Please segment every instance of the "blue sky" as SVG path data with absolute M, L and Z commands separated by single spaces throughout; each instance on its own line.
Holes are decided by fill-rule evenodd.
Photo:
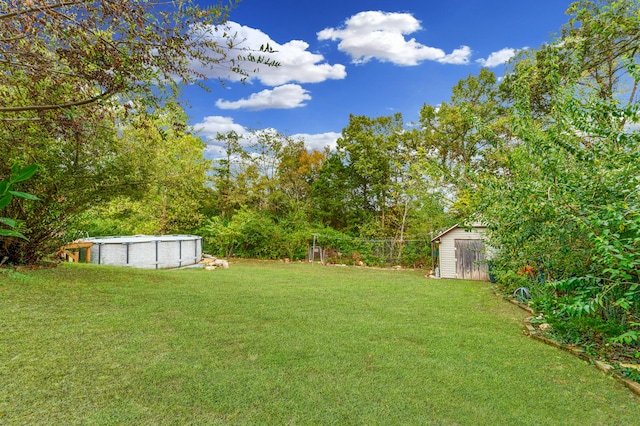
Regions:
M 277 51 L 272 57 L 283 65 L 278 68 L 263 67 L 244 84 L 232 80 L 222 87 L 215 78 L 206 82 L 212 91 L 207 92 L 195 86 L 187 87 L 182 96 L 188 101 L 190 122 L 208 144 L 207 157 L 214 158 L 223 153 L 215 141 L 216 134 L 234 130 L 241 134 L 251 131 L 273 129 L 288 136 L 302 137 L 309 148 L 333 147 L 343 128 L 347 126 L 350 114 L 378 117 L 401 112 L 406 124 L 416 121 L 422 104 L 436 105 L 450 98 L 452 88 L 459 80 L 478 73 L 482 66 L 487 66 L 500 77 L 504 71 L 504 62 L 518 49 L 537 47 L 553 38 L 569 18 L 565 12 L 571 0 L 455 0 L 443 1 L 413 0 L 325 0 L 321 2 L 305 2 L 298 0 L 244 0 L 231 12 L 230 27 L 244 47 L 256 47 L 268 43 Z M 212 77 L 218 72 L 202 70 Z

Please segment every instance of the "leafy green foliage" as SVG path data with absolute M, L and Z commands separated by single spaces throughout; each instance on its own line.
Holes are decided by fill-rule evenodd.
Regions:
M 344 254 L 338 261 L 342 263 L 356 263 L 356 258 L 368 264 L 425 264 L 430 252 L 430 244 L 426 242 L 436 230 L 449 220 L 441 201 L 440 195 L 425 177 L 417 158 L 418 132 L 403 129 L 401 115 L 391 117 L 352 117 L 336 152 L 320 152 L 307 149 L 303 140 L 297 140 L 272 132 L 255 132 L 249 144 L 233 132 L 218 137 L 227 154 L 214 162 L 212 177 L 214 195 L 209 224 L 202 229 L 218 254 L 268 258 L 303 259 L 313 233 L 340 236 L 326 243 L 326 248 Z M 254 238 L 247 233 L 256 233 Z M 347 239 L 355 242 L 346 244 Z
M 623 343 L 629 345 L 639 342 L 640 334 L 639 330 L 627 330 L 627 331 L 617 336 L 613 337 L 610 341 L 616 343 Z M 639 324 L 633 324 L 637 326 Z
M 425 149 L 423 135 L 415 129 L 405 129 L 401 113 L 391 116 L 372 118 L 352 115 L 348 126 L 344 128 L 337 144 L 337 149 L 328 156 L 313 185 L 314 217 L 326 225 L 352 236 L 368 239 L 391 238 L 402 241 L 407 234 L 415 234 L 427 224 L 431 233 L 446 224 L 448 218 L 444 211 L 442 192 L 437 188 L 437 180 L 425 171 L 423 162 Z
M 201 225 L 203 218 L 203 201 L 207 195 L 206 182 L 210 162 L 204 159 L 203 152 L 204 142 L 187 131 L 186 116 L 181 108 L 175 104 L 167 104 L 153 115 L 131 115 L 120 136 L 122 143 L 128 147 L 128 155 L 130 159 L 137 159 L 131 165 L 143 182 L 132 182 L 136 188 L 135 193 L 117 195 L 113 199 L 95 206 L 90 206 L 77 217 L 70 228 L 72 235 L 75 231 L 93 236 L 102 235 L 164 234 L 171 233 L 192 232 Z
M 451 101 L 435 106 L 425 104 L 420 111 L 420 121 L 422 142 L 420 148 L 424 161 L 424 167 L 441 188 L 445 188 L 453 200 L 451 210 L 460 218 L 465 219 L 473 212 L 476 194 L 476 186 L 471 177 L 476 173 L 495 168 L 493 155 L 503 139 L 510 138 L 509 110 L 502 98 L 495 74 L 487 69 L 482 69 L 476 77 L 472 75 L 460 81 L 452 90 Z
M 306 259 L 308 243 L 311 234 L 305 222 L 289 221 L 277 221 L 268 214 L 244 208 L 239 211 L 229 221 L 217 216 L 209 219 L 205 223 L 199 233 L 205 237 L 206 250 L 214 254 L 227 257 L 235 256 L 249 258 L 276 259 L 288 258 L 294 260 Z
M 311 215 L 311 188 L 325 160 L 325 153 L 313 150 L 308 152 L 303 140 L 297 140 L 270 130 L 253 132 L 251 143 L 234 132 L 218 136 L 217 140 L 224 145 L 225 153 L 224 157 L 214 160 L 211 178 L 214 194 L 211 214 L 229 219 L 239 210 L 244 207 L 267 213 L 282 218 L 300 213 L 304 216 Z
M 520 58 L 504 86 L 513 102 L 512 139 L 503 140 L 493 155 L 494 168 L 477 171 L 471 175 L 478 188 L 476 204 L 479 215 L 489 226 L 492 243 L 499 251 L 495 261 L 499 276 L 507 287 L 512 287 L 521 279 L 514 275 L 527 265 L 536 272 L 533 282 L 544 288 L 533 302 L 561 334 L 598 342 L 618 337 L 617 342 L 631 343 L 635 332 L 630 324 L 638 323 L 640 296 L 640 197 L 638 190 L 640 171 L 640 140 L 638 106 L 636 90 L 639 81 L 637 67 L 640 44 L 636 29 L 640 27 L 637 3 L 621 1 L 593 2 L 576 2 L 569 11 L 575 15 L 561 40 Z M 631 88 L 631 94 L 624 92 L 624 87 Z
M 383 235 L 398 228 L 401 217 L 401 192 L 397 184 L 404 172 L 407 163 L 402 164 L 405 157 L 402 153 L 410 150 L 410 140 L 403 136 L 403 124 L 401 114 L 395 116 L 372 118 L 351 115 L 349 123 L 338 140 L 334 159 L 332 164 L 338 173 L 323 172 L 317 185 L 332 188 L 339 186 L 338 192 L 326 192 L 322 195 L 334 198 L 328 205 L 339 206 L 341 210 L 350 212 L 347 216 L 350 222 L 343 225 L 348 230 L 358 232 L 366 228 L 371 221 L 376 221 L 375 229 Z
M 191 0 L 182 1 L 174 4 L 151 0 L 121 0 L 54 2 L 47 0 L 31 0 L 27 2 L 3 1 L 0 19 L 1 46 L 4 60 L 0 65 L 0 87 L 3 103 L 0 107 L 0 114 L 34 117 L 47 112 L 60 113 L 58 120 L 75 109 L 84 110 L 110 101 L 117 97 L 144 99 L 147 107 L 152 108 L 166 96 L 171 98 L 181 82 L 193 82 L 205 77 L 198 69 L 225 68 L 243 78 L 249 76 L 245 66 L 251 63 L 258 63 L 270 66 L 278 64 L 264 55 L 272 50 L 266 44 L 256 50 L 239 46 L 233 33 L 226 30 L 225 22 L 237 1 L 217 2 L 207 7 L 200 7 Z M 71 92 L 61 93 L 59 89 L 73 87 Z M 54 119 L 50 114 L 46 120 Z
M 20 168 L 16 162 L 12 167 L 8 176 L 0 181 L 0 210 L 5 209 L 11 202 L 14 197 L 35 201 L 40 199 L 36 196 L 25 192 L 17 191 L 13 189 L 14 184 L 25 181 L 33 176 L 37 171 L 38 165 L 34 164 Z M 0 217 L 0 223 L 6 226 L 5 228 L 0 228 L 0 237 L 14 237 L 26 240 L 27 238 L 21 233 L 18 230 L 20 222 L 14 219 L 4 217 Z

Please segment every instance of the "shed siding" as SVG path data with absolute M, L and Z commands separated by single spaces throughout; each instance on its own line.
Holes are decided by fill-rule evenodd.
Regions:
M 443 278 L 457 278 L 456 267 L 456 259 L 455 240 L 468 239 L 466 240 L 484 239 L 483 231 L 482 228 L 474 228 L 470 231 L 460 228 L 456 228 L 441 237 L 441 242 L 439 246 L 440 272 L 440 276 Z

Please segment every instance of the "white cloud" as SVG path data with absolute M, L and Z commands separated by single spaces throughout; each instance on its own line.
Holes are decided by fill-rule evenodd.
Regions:
M 339 64 L 332 65 L 325 62 L 323 55 L 308 51 L 309 44 L 300 40 L 292 40 L 282 44 L 273 40 L 266 34 L 259 30 L 228 21 L 226 31 L 215 31 L 215 27 L 207 27 L 196 30 L 200 36 L 219 41 L 224 46 L 227 42 L 221 37 L 224 33 L 235 35 L 234 49 L 229 52 L 234 58 L 238 55 L 246 56 L 251 52 L 256 56 L 262 55 L 272 60 L 279 62 L 280 66 L 274 67 L 243 61 L 239 61 L 239 66 L 250 73 L 249 80 L 256 79 L 267 86 L 279 86 L 290 82 L 305 83 L 317 83 L 332 79 L 344 79 L 346 75 L 345 65 Z M 225 69 L 206 69 L 193 63 L 193 65 L 198 71 L 210 78 L 220 78 L 232 80 L 239 80 L 240 76 L 231 74 Z M 271 53 L 262 53 L 258 51 L 260 47 L 269 45 L 275 52 Z
M 438 60 L 438 62 L 450 64 L 469 64 L 469 58 L 472 52 L 469 46 L 462 46 L 458 49 L 454 49 L 453 52 Z
M 207 138 L 215 138 L 218 134 L 222 134 L 234 131 L 240 135 L 247 133 L 247 130 L 242 126 L 233 122 L 233 118 L 221 116 L 205 116 L 203 122 L 193 125 L 194 131 L 200 136 Z
M 509 61 L 516 53 L 516 49 L 510 48 L 504 48 L 496 52 L 492 52 L 486 59 L 479 59 L 476 61 L 486 67 L 491 68 L 501 65 Z
M 317 33 L 318 40 L 339 40 L 338 49 L 350 55 L 354 63 L 365 63 L 375 58 L 382 62 L 389 62 L 399 65 L 411 66 L 418 65 L 421 61 L 430 60 L 452 64 L 467 64 L 472 51 L 469 47 L 463 46 L 448 55 L 441 49 L 424 45 L 418 42 L 413 38 L 406 40 L 405 35 L 413 33 L 421 29 L 420 22 L 409 13 L 391 13 L 379 11 L 365 11 L 357 14 L 346 20 L 343 28 L 327 28 Z
M 234 122 L 232 118 L 221 116 L 206 116 L 203 121 L 192 126 L 197 135 L 205 139 L 207 145 L 204 150 L 205 154 L 208 158 L 220 158 L 226 156 L 226 150 L 224 141 L 219 141 L 215 138 L 220 134 L 225 134 L 231 131 L 235 131 L 239 136 L 239 143 L 243 146 L 248 146 L 255 142 L 256 134 L 262 132 L 273 132 L 277 133 L 277 130 L 269 128 L 258 130 L 249 130 L 243 126 Z M 300 139 L 303 140 L 308 150 L 317 150 L 322 151 L 327 146 L 331 149 L 335 149 L 337 140 L 342 133 L 330 132 L 318 134 L 297 134 L 290 136 L 296 140 Z
M 294 84 L 288 84 L 277 87 L 272 90 L 265 90 L 253 94 L 248 98 L 235 101 L 228 101 L 220 99 L 215 103 L 217 107 L 223 109 L 239 109 L 243 108 L 251 110 L 276 109 L 288 109 L 300 107 L 305 105 L 304 101 L 312 99 L 309 92 L 298 85 Z
M 302 139 L 305 143 L 308 150 L 314 150 L 323 151 L 325 147 L 329 147 L 333 151 L 336 147 L 337 138 L 341 137 L 341 133 L 331 132 L 316 134 L 298 134 L 292 135 L 292 138 L 297 139 Z
M 233 118 L 221 116 L 206 116 L 202 123 L 197 123 L 193 125 L 194 132 L 199 136 L 204 138 L 207 144 L 204 150 L 205 155 L 210 158 L 216 158 L 223 157 L 226 153 L 223 142 L 215 140 L 219 134 L 226 134 L 234 130 L 241 138 L 249 133 L 243 126 L 233 122 Z

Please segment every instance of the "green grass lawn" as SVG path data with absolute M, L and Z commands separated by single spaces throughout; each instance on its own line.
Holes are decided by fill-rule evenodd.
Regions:
M 65 265 L 59 268 L 0 275 L 0 424 L 157 425 L 161 424 L 308 425 L 320 424 L 357 425 L 627 425 L 640 424 L 640 399 L 616 381 L 575 357 L 522 335 L 523 311 L 492 294 L 488 283 L 424 279 L 421 272 L 240 261 L 227 270 L 198 270 L 150 271 L 89 265 Z

